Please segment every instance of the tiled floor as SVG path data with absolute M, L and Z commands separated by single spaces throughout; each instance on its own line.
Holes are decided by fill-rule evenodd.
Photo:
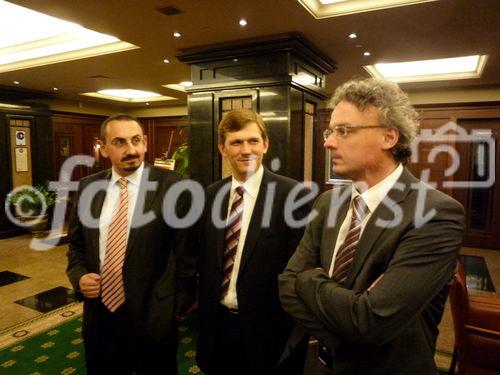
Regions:
M 60 287 L 71 289 L 71 286 L 65 274 L 67 245 L 59 246 L 47 251 L 36 251 L 29 249 L 30 235 L 23 236 L 0 240 L 0 272 L 6 271 L 26 277 L 17 281 L 8 283 L 0 287 L 0 330 L 2 330 L 36 317 L 41 316 L 43 312 L 36 310 L 37 307 L 45 311 L 54 307 L 59 303 L 70 303 L 71 297 L 64 299 L 59 296 L 43 300 L 39 300 L 32 296 Z M 0 285 L 2 285 L 2 280 L 13 281 L 12 276 L 4 273 L 4 278 L 0 277 Z M 25 305 L 16 302 L 25 299 Z

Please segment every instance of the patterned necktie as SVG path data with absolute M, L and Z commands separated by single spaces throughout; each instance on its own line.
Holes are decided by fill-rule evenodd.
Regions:
M 362 197 L 359 195 L 354 198 L 352 208 L 352 216 L 350 226 L 348 232 L 344 241 L 337 251 L 334 267 L 332 275 L 332 279 L 341 284 L 345 282 L 352 263 L 357 246 L 359 241 L 362 221 L 369 211 Z
M 221 299 L 224 298 L 228 291 L 231 278 L 232 270 L 233 270 L 235 257 L 240 235 L 243 209 L 243 199 L 244 189 L 241 185 L 236 188 L 237 194 L 231 206 L 229 217 L 226 227 L 225 234 L 225 249 L 223 257 L 223 276 L 221 286 Z
M 112 312 L 116 311 L 125 301 L 125 296 L 122 271 L 127 242 L 128 220 L 128 202 L 127 179 L 121 177 L 119 181 L 120 191 L 120 197 L 119 204 L 113 215 L 108 231 L 107 243 L 101 283 L 101 295 L 102 303 Z

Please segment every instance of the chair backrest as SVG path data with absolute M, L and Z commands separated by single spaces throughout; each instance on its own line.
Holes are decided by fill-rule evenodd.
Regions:
M 457 265 L 457 269 L 453 279 L 449 294 L 451 311 L 453 319 L 454 332 L 456 345 L 459 351 L 465 350 L 464 346 L 466 345 L 465 326 L 469 314 L 470 306 L 469 298 L 466 283 L 466 277 L 463 265 L 459 262 Z

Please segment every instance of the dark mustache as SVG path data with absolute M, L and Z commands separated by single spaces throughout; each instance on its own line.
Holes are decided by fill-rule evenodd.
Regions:
M 122 162 L 130 160 L 136 159 L 140 156 L 137 154 L 129 154 L 125 156 L 121 159 Z

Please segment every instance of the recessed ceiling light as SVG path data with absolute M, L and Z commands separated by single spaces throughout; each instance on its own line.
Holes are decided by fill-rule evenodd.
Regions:
M 169 59 L 166 58 L 162 61 L 167 64 L 170 63 Z
M 56 87 L 53 88 L 54 91 L 58 91 L 58 88 Z
M 18 85 L 21 83 L 18 81 L 13 81 L 14 84 Z
M 365 56 L 369 56 L 372 54 L 370 52 L 366 51 L 362 54 Z
M 160 101 L 171 100 L 175 100 L 176 98 L 161 95 L 157 93 L 139 90 L 131 89 L 108 89 L 106 90 L 101 90 L 97 92 L 84 93 L 80 95 L 83 95 L 112 100 L 132 103 L 143 102 Z
M 139 47 L 122 41 L 112 36 L 103 34 L 84 28 L 79 25 L 59 19 L 4 1 L 0 0 L 0 73 L 4 72 L 77 59 L 133 49 Z M 29 27 L 18 27 L 20 22 Z
M 190 87 L 194 84 L 193 83 L 192 81 L 185 81 L 178 83 L 184 87 Z
M 355 33 L 350 33 L 348 37 L 351 39 L 353 39 L 357 38 L 357 34 Z
M 357 0 L 296 0 L 304 7 L 317 19 L 339 16 L 383 9 L 408 5 L 413 5 L 428 2 L 435 1 L 437 0 Z
M 247 21 L 244 19 L 240 19 L 239 22 L 240 26 L 244 26 L 243 27 L 247 25 Z
M 488 55 L 475 55 L 459 57 L 416 61 L 393 63 L 380 63 L 363 67 L 373 76 L 376 77 L 384 78 L 397 82 L 409 82 L 432 81 L 460 79 L 479 78 L 481 75 L 487 60 Z
M 176 39 L 177 38 L 181 37 L 181 34 L 178 32 L 174 32 L 173 35 Z
M 145 105 L 148 106 L 151 104 L 148 102 L 146 102 Z

